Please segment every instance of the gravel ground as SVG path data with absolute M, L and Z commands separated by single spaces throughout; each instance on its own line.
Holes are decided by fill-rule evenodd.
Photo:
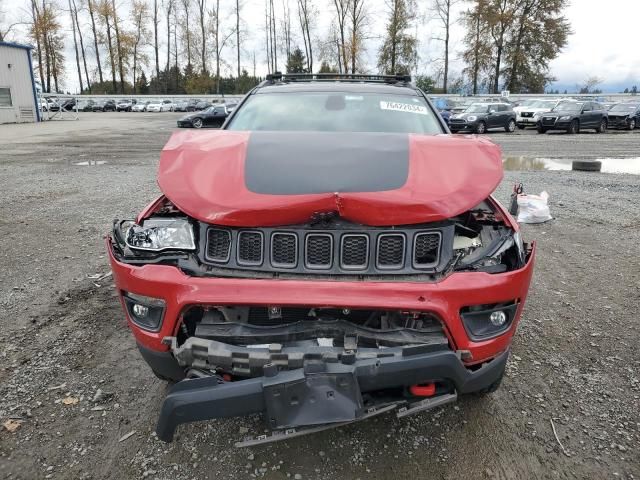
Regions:
M 637 354 L 639 342 L 640 271 L 637 252 L 640 241 L 640 180 L 639 176 L 550 171 L 509 171 L 495 195 L 506 203 L 511 184 L 522 180 L 528 192 L 549 191 L 554 222 L 524 228 L 525 238 L 538 240 L 538 260 L 533 284 L 501 390 L 486 398 L 464 397 L 459 403 L 400 420 L 392 415 L 287 442 L 243 450 L 235 450 L 232 443 L 263 428 L 259 418 L 232 419 L 180 427 L 175 443 L 167 445 L 157 440 L 153 431 L 166 386 L 152 375 L 137 352 L 117 300 L 108 273 L 103 237 L 114 217 L 132 216 L 156 195 L 155 173 L 159 150 L 170 135 L 177 114 L 83 114 L 80 121 L 0 126 L 0 234 L 3 239 L 0 255 L 0 478 L 146 478 L 170 479 L 215 478 L 413 478 L 640 479 L 640 360 Z M 640 132 L 541 136 L 528 131 L 490 136 L 503 146 L 505 157 L 593 158 L 639 156 Z

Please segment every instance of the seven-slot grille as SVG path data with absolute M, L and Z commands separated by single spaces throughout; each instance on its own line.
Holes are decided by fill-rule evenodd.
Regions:
M 533 117 L 533 112 L 521 112 L 521 116 L 524 118 L 528 118 Z
M 315 271 L 336 274 L 409 273 L 436 268 L 440 264 L 444 230 L 440 228 L 426 231 L 417 228 L 398 231 L 387 231 L 383 229 L 351 230 L 316 230 L 303 227 L 292 227 L 287 231 L 269 228 L 251 230 L 210 227 L 206 229 L 205 259 L 220 266 L 263 271 L 287 271 L 304 272 Z

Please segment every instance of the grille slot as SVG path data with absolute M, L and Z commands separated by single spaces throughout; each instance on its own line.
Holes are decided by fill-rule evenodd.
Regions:
M 297 244 L 297 235 L 293 233 L 279 233 L 273 233 L 271 240 L 271 263 L 273 266 L 285 268 L 295 268 L 297 264 L 298 251 Z
M 357 234 L 359 235 L 344 235 L 341 240 L 340 259 L 341 267 L 345 269 L 366 269 L 368 263 L 369 249 L 369 239 L 367 235 Z
M 377 267 L 381 269 L 398 269 L 403 267 L 405 256 L 405 239 L 404 235 L 398 234 L 383 234 L 378 237 L 377 254 Z
M 237 260 L 239 264 L 246 265 L 260 265 L 263 261 L 263 236 L 262 232 L 256 231 L 243 231 L 238 234 L 238 247 Z
M 333 240 L 331 235 L 327 234 L 310 234 L 306 236 L 305 243 L 305 266 L 310 269 L 330 269 L 332 265 L 333 253 Z
M 228 262 L 230 256 L 231 238 L 231 234 L 228 230 L 214 229 L 209 229 L 207 236 L 207 259 L 217 262 Z
M 440 233 L 434 232 L 428 233 L 420 233 L 416 235 L 414 239 L 413 258 L 414 267 L 419 268 L 433 267 L 438 263 L 441 239 Z

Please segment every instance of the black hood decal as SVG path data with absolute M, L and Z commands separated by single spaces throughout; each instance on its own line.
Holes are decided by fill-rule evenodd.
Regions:
M 247 189 L 255 193 L 278 195 L 296 195 L 341 192 L 369 192 L 393 190 L 400 188 L 406 183 L 409 171 L 409 134 L 333 132 L 257 132 L 250 133 L 245 160 L 245 182 Z

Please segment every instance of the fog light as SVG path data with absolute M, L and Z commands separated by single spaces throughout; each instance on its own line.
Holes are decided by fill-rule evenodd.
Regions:
M 491 313 L 490 317 L 490 321 L 494 326 L 499 327 L 505 324 L 507 317 L 505 313 L 503 311 L 499 310 L 500 311 L 495 311 Z
M 143 305 L 138 304 L 134 304 L 132 308 L 132 311 L 135 316 L 139 318 L 146 318 L 149 313 L 149 308 Z
M 165 303 L 163 299 L 145 296 L 127 292 L 122 292 L 126 311 L 131 322 L 145 330 L 152 331 L 159 331 L 162 323 L 165 307 Z

